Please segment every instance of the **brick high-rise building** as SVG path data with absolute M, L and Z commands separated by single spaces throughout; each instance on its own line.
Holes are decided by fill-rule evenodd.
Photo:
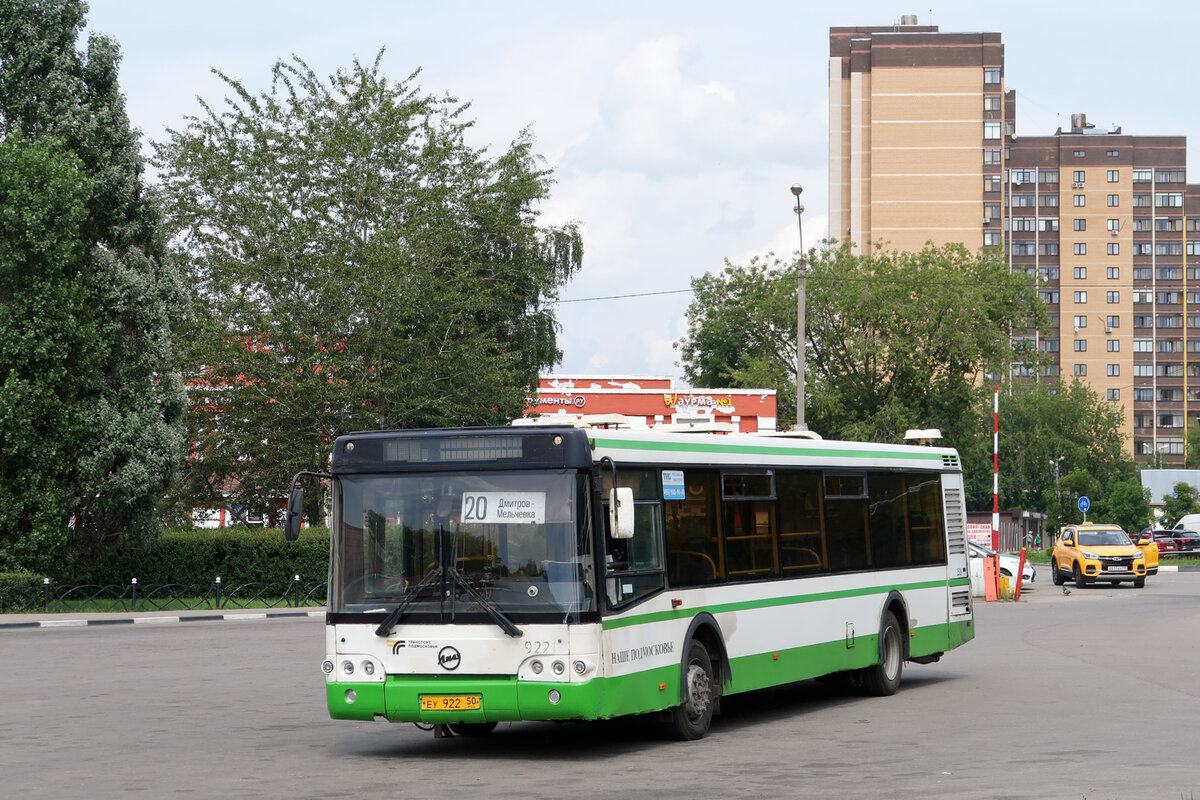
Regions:
M 908 16 L 897 26 L 832 28 L 830 32 L 830 234 L 867 252 L 878 242 L 895 249 L 918 249 L 926 243 L 960 242 L 972 249 L 997 246 L 1013 269 L 1026 270 L 1035 281 L 1056 326 L 1038 345 L 1058 360 L 1048 372 L 1086 381 L 1102 397 L 1125 409 L 1124 426 L 1135 455 L 1148 460 L 1160 455 L 1168 464 L 1183 461 L 1185 425 L 1200 418 L 1200 186 L 1186 184 L 1186 138 L 1181 136 L 1140 136 L 1091 126 L 1083 114 L 1073 114 L 1071 127 L 1046 136 L 1015 137 L 1016 96 L 1004 86 L 1004 55 L 999 33 L 943 33 Z

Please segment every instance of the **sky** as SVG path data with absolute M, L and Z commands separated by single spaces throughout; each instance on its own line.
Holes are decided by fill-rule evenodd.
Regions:
M 543 225 L 579 221 L 584 241 L 583 269 L 561 291 L 559 344 L 564 358 L 551 372 L 561 375 L 667 376 L 686 386 L 676 344 L 685 334 L 691 279 L 771 253 L 790 260 L 803 242 L 809 248 L 827 235 L 828 31 L 832 26 L 891 25 L 906 13 L 945 32 L 999 31 L 1005 46 L 1005 87 L 1017 92 L 1016 135 L 1050 135 L 1079 111 L 1098 127 L 1122 126 L 1124 134 L 1189 136 L 1189 183 L 1200 183 L 1200 104 L 1195 99 L 1200 2 L 1016 1 L 912 7 L 899 3 L 727 2 L 659 0 L 648 2 L 569 3 L 561 0 L 341 2 L 252 0 L 185 3 L 160 0 L 90 0 L 87 30 L 114 38 L 121 47 L 120 83 L 131 122 L 143 135 L 143 150 L 200 112 L 199 97 L 218 108 L 227 93 L 214 68 L 258 91 L 267 89 L 271 64 L 298 55 L 322 76 L 360 60 L 369 64 L 384 47 L 383 72 L 398 80 L 420 70 L 414 82 L 425 92 L 471 102 L 472 143 L 500 155 L 523 128 L 531 130 L 556 183 L 540 210 Z M 790 186 L 801 183 L 805 210 L 798 225 Z

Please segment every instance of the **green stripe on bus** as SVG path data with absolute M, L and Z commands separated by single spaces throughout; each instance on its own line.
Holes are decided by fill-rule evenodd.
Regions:
M 893 586 L 856 588 L 782 597 L 777 597 L 672 610 L 604 620 L 601 627 L 607 630 L 684 618 L 706 611 L 713 614 L 790 605 L 887 593 L 893 590 L 906 591 L 935 588 L 942 589 L 948 586 L 969 586 L 969 579 L 957 579 L 950 581 L 931 581 Z
M 574 682 L 519 681 L 513 676 L 451 675 L 387 675 L 385 682 L 327 682 L 326 697 L 331 718 L 367 721 L 381 716 L 395 722 L 467 722 L 576 719 L 590 720 L 657 711 L 677 705 L 680 697 L 681 665 L 676 662 L 625 675 Z M 859 636 L 852 649 L 840 640 L 735 657 L 722 694 L 731 695 L 841 671 L 869 666 L 878 660 L 878 634 Z M 943 652 L 969 641 L 974 635 L 970 620 L 918 627 L 909 643 L 913 655 Z M 482 706 L 474 711 L 421 711 L 419 698 L 431 695 L 478 695 Z
M 591 439 L 593 446 L 601 446 L 606 448 L 645 451 L 662 451 L 785 456 L 794 457 L 819 457 L 876 458 L 942 461 L 943 454 L 936 452 L 914 451 L 884 451 L 848 449 L 810 448 L 799 449 L 759 444 L 725 444 L 686 442 L 668 442 L 607 439 L 597 436 Z

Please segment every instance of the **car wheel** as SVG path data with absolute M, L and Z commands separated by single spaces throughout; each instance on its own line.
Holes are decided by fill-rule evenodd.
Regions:
M 1133 584 L 1135 588 L 1144 588 L 1146 581 L 1144 577 L 1135 578 Z
M 1073 566 L 1073 574 L 1076 587 L 1081 589 L 1087 587 L 1087 581 L 1082 572 L 1077 562 Z
M 1050 565 L 1052 582 L 1056 586 L 1064 584 L 1063 576 L 1059 570 L 1056 560 L 1052 560 Z

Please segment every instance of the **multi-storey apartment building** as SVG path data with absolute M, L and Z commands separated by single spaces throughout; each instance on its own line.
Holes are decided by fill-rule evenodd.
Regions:
M 1016 137 L 1016 93 L 1004 89 L 1004 50 L 998 33 L 941 33 L 906 16 L 897 26 L 832 28 L 830 38 L 830 235 L 868 251 L 879 243 L 894 249 L 918 249 L 928 241 L 1000 248 L 1011 267 L 1028 272 L 1048 306 L 1055 328 L 1037 344 L 1055 360 L 1048 372 L 1087 381 L 1099 395 L 1125 410 L 1124 425 L 1135 455 L 1177 463 L 1183 459 L 1185 424 L 1200 418 L 1200 186 L 1186 184 L 1186 138 L 1181 136 L 1141 136 L 1089 126 L 1083 114 L 1073 114 L 1071 127 L 1046 136 Z

